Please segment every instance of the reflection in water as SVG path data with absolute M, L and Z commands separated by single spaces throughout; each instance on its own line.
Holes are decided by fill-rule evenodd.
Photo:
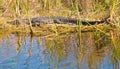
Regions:
M 114 55 L 114 51 L 112 48 L 112 46 L 110 38 L 100 33 L 98 34 L 91 32 L 81 33 L 82 39 L 81 45 L 83 45 L 82 47 L 82 51 L 80 51 L 81 49 L 81 47 L 79 47 L 79 40 L 77 34 L 67 35 L 60 36 L 49 38 L 42 37 L 38 36 L 30 37 L 32 36 L 26 36 L 15 34 L 11 34 L 0 38 L 0 69 L 114 69 L 115 67 L 119 69 L 119 59 L 116 59 Z M 116 63 L 117 61 L 117 65 L 116 67 Z M 115 59 L 111 58 L 114 57 Z

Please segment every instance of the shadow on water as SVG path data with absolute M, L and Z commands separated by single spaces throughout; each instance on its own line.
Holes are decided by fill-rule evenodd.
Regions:
M 117 38 L 113 40 L 110 36 L 107 36 L 101 33 L 91 32 L 84 32 L 86 33 L 81 33 L 82 38 L 81 36 L 82 41 L 81 42 L 82 47 L 82 51 L 81 53 L 81 48 L 79 45 L 79 40 L 77 34 L 78 33 L 76 33 L 69 35 L 68 34 L 66 35 L 50 37 L 37 36 L 33 36 L 33 37 L 21 34 L 11 34 L 0 37 L 0 69 L 115 69 L 119 69 L 120 64 L 119 66 L 120 60 L 119 62 L 120 57 L 119 52 L 119 48 L 114 48 L 119 46 L 119 44 L 118 44 L 120 39 Z M 116 46 L 112 46 L 115 45 L 116 43 Z M 113 43 L 116 42 L 115 44 Z M 115 35 L 114 37 L 116 37 Z

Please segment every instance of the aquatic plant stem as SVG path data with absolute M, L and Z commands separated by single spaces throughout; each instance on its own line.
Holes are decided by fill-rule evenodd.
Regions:
M 29 13 L 29 9 L 28 0 L 24 0 L 24 6 L 26 14 L 28 19 L 30 31 L 30 34 L 33 34 L 33 31 L 31 21 L 30 17 L 28 13 Z
M 117 0 L 112 0 L 112 5 L 110 11 L 110 21 L 113 22 L 113 17 L 116 4 Z
M 20 6 L 19 8 L 20 5 L 19 0 L 16 0 L 16 12 L 19 16 L 20 14 Z
M 78 2 L 76 2 L 75 5 L 75 10 L 78 12 L 76 12 L 78 17 L 78 21 L 77 22 L 78 26 L 77 29 L 79 42 L 80 50 L 81 53 L 82 51 L 82 45 L 81 40 L 82 42 L 81 35 L 81 25 L 82 23 L 80 21 L 80 16 L 79 11 Z

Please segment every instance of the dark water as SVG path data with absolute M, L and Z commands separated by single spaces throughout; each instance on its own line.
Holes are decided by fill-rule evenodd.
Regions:
M 80 42 L 77 36 L 77 34 L 66 35 L 48 38 L 47 38 L 40 36 L 36 36 L 30 37 L 32 36 L 27 36 L 21 35 L 11 34 L 4 36 L 0 37 L 0 69 L 119 69 L 120 64 L 119 58 L 119 54 L 117 57 L 113 47 L 110 38 L 102 34 L 98 34 L 87 32 L 89 33 L 82 33 L 82 37 L 81 39 L 82 41 Z M 81 42 L 81 47 L 80 45 Z

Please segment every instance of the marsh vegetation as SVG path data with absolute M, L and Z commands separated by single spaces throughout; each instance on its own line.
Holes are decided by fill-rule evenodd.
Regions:
M 120 12 L 120 0 L 0 0 L 0 58 L 4 60 L 0 60 L 0 69 L 34 69 L 32 68 L 41 69 L 60 69 L 58 68 L 67 69 L 105 69 L 115 69 L 119 69 L 120 59 L 120 52 L 119 48 L 120 40 Z M 48 24 L 42 23 L 38 26 L 33 27 L 31 23 L 31 18 L 33 17 L 37 17 L 40 16 L 48 16 L 50 17 L 57 16 L 69 18 L 74 18 L 78 19 L 77 25 L 73 24 L 54 24 L 56 23 Z M 105 21 L 109 23 L 98 24 L 92 25 L 88 23 L 88 25 L 82 25 L 80 20 L 82 19 L 94 21 L 95 20 L 101 20 L 106 18 L 109 18 Z M 17 19 L 21 19 L 23 18 L 27 18 L 29 22 L 28 26 L 27 24 L 13 25 L 5 22 Z
M 40 16 L 58 16 L 72 18 L 87 20 L 101 20 L 108 17 L 107 21 L 113 25 L 119 27 L 119 22 L 120 16 L 119 18 L 120 6 L 119 8 L 120 3 L 119 0 L 87 0 L 4 0 L 0 0 L 0 17 L 1 23 L 0 21 L 1 28 L 2 28 L 13 29 L 13 26 L 9 25 L 6 25 L 6 22 L 12 20 L 24 18 L 27 18 L 29 21 L 29 26 L 25 26 L 25 25 L 19 27 L 19 31 L 20 31 L 20 28 L 27 28 L 28 30 L 26 32 L 30 30 L 31 32 L 35 32 L 37 31 L 32 30 L 34 29 L 31 25 L 30 18 Z M 57 26 L 56 25 L 51 25 L 52 29 L 53 28 L 52 31 L 57 31 Z M 79 29 L 81 28 L 79 27 L 83 26 L 79 24 L 79 25 L 75 27 Z M 95 25 L 95 29 L 100 29 L 96 27 Z M 14 28 L 15 31 L 18 27 L 16 27 L 16 29 Z M 77 22 L 80 23 L 80 21 Z M 38 31 L 40 29 L 36 30 Z M 70 27 L 71 29 L 71 24 Z M 107 28 L 106 26 L 105 28 Z M 80 29 L 79 31 L 81 31 Z

